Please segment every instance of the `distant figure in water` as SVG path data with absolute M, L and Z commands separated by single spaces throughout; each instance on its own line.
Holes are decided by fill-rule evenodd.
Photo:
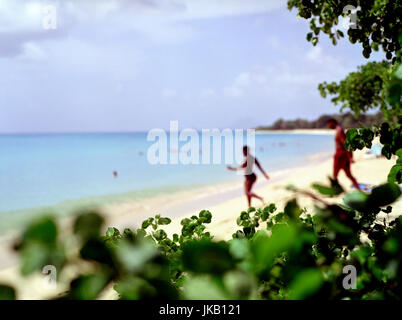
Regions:
M 113 173 L 114 178 L 117 178 L 118 177 L 118 173 L 119 172 L 115 171 Z
M 264 203 L 264 199 L 251 191 L 253 186 L 257 179 L 257 175 L 253 172 L 254 162 L 267 180 L 269 177 L 261 166 L 259 162 L 255 157 L 250 154 L 248 146 L 243 146 L 243 154 L 245 158 L 243 164 L 239 167 L 235 167 L 227 166 L 228 169 L 234 171 L 240 170 L 244 170 L 245 182 L 245 193 L 247 197 L 249 208 L 251 205 L 251 200 L 253 197 L 258 199 Z
M 345 148 L 344 143 L 345 145 L 346 136 L 342 127 L 341 127 L 336 119 L 329 119 L 327 122 L 328 128 L 336 130 L 335 139 L 336 148 L 336 152 L 334 156 L 333 173 L 334 179 L 338 182 L 338 177 L 340 170 L 344 170 L 346 175 L 352 182 L 356 189 L 361 190 L 361 189 L 357 181 L 351 172 L 351 163 L 353 163 L 353 154 Z

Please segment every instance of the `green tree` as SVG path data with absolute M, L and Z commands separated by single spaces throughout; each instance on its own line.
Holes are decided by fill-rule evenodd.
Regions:
M 363 48 L 363 56 L 369 58 L 373 50 L 377 51 L 381 47 L 386 54 L 386 58 L 394 62 L 398 60 L 397 53 L 401 48 L 400 38 L 401 30 L 402 4 L 401 0 L 288 0 L 288 7 L 290 11 L 294 8 L 298 10 L 298 16 L 310 20 L 310 28 L 312 32 L 307 34 L 307 38 L 314 46 L 318 43 L 320 33 L 324 33 L 330 38 L 334 45 L 345 36 L 339 24 L 341 18 L 350 16 L 351 12 L 347 9 L 353 6 L 357 11 L 356 13 L 357 21 L 355 28 L 349 28 L 347 35 L 351 44 L 360 43 Z

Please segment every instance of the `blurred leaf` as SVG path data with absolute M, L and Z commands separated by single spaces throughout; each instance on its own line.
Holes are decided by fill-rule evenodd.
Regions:
M 55 244 L 57 237 L 57 228 L 56 224 L 52 218 L 48 217 L 44 217 L 30 224 L 26 230 L 23 235 L 23 243 L 33 241 L 44 243 L 48 245 Z
M 137 277 L 128 277 L 130 278 L 125 278 L 121 280 L 115 284 L 114 288 L 120 296 L 120 300 L 129 300 L 148 299 L 153 298 L 157 295 L 157 291 L 155 287 L 150 284 L 149 282 L 144 279 Z
M 15 289 L 11 287 L 6 285 L 1 285 L 0 283 L 0 300 L 15 300 L 16 298 L 16 294 Z
M 288 217 L 295 219 L 299 218 L 300 214 L 301 216 L 302 211 L 298 205 L 295 199 L 293 199 L 287 203 L 285 207 L 284 212 Z
M 331 183 L 331 186 L 329 187 L 318 184 L 314 184 L 313 187 L 315 189 L 320 193 L 324 195 L 332 196 L 336 196 L 344 192 L 343 188 L 340 185 L 336 180 L 330 179 Z
M 211 276 L 207 275 L 202 276 L 195 276 L 189 277 L 184 281 L 183 288 L 183 294 L 185 299 L 192 300 L 226 300 L 233 298 L 226 294 L 222 286 L 217 283 L 217 282 L 212 280 Z
M 355 210 L 363 211 L 367 209 L 368 207 L 368 201 L 369 197 L 368 195 L 364 193 L 359 191 L 355 191 L 355 192 L 348 193 L 343 199 L 344 203 L 349 207 Z
M 70 290 L 68 298 L 75 300 L 95 300 L 109 282 L 109 278 L 106 274 L 102 273 L 93 274 L 89 275 L 81 276 L 71 282 L 70 286 Z
M 401 191 L 399 186 L 393 183 L 388 183 L 383 185 L 382 185 L 373 189 L 370 195 L 369 194 L 368 202 L 371 207 L 382 207 L 390 204 L 397 200 L 400 196 L 401 195 Z
M 96 238 L 100 236 L 101 230 L 104 220 L 99 214 L 92 212 L 88 212 L 79 215 L 76 219 L 74 223 L 74 233 L 80 236 L 84 241 L 92 238 Z
M 297 274 L 295 278 L 292 282 L 289 289 L 290 294 L 289 295 L 290 300 L 300 300 L 305 299 L 316 293 L 320 289 L 323 284 L 323 278 L 320 270 L 311 268 L 312 269 L 306 269 Z
M 250 299 L 257 298 L 252 296 L 257 286 L 256 279 L 248 273 L 238 270 L 234 270 L 236 271 L 231 271 L 225 274 L 223 280 L 224 283 L 231 296 L 235 299 Z
M 120 236 L 120 232 L 117 228 L 111 227 L 109 227 L 106 232 L 106 236 L 109 237 L 111 237 Z
M 96 239 L 89 239 L 83 246 L 80 251 L 80 255 L 83 259 L 96 261 L 102 264 L 106 264 L 110 266 L 113 265 L 113 261 L 110 250 L 103 241 Z
M 245 258 L 249 255 L 250 251 L 249 242 L 248 240 L 243 238 L 244 239 L 233 239 L 230 243 L 230 252 L 233 257 L 240 260 Z
M 49 265 L 53 265 L 60 271 L 66 260 L 64 251 L 62 247 L 58 247 L 54 245 L 49 246 L 41 242 L 36 241 L 32 241 L 27 243 L 22 247 L 21 254 L 21 268 L 20 268 L 22 275 L 26 276 L 36 271 L 41 271 L 44 266 Z
M 273 228 L 271 238 L 262 230 L 257 232 L 252 240 L 251 245 L 251 251 L 253 255 L 253 267 L 256 273 L 262 272 L 271 268 L 274 261 L 275 256 L 281 253 L 290 249 L 294 245 L 297 240 L 297 227 L 293 225 L 278 225 Z
M 390 171 L 387 179 L 389 183 L 396 183 L 401 184 L 402 182 L 402 164 L 398 164 L 394 166 L 393 166 Z
M 183 267 L 187 270 L 194 272 L 200 273 L 221 274 L 233 268 L 234 266 L 234 262 L 229 250 L 227 243 L 223 242 L 218 243 L 207 240 L 203 240 L 199 241 L 188 241 L 183 247 L 183 255 L 182 257 Z
M 134 244 L 124 241 L 120 245 L 116 250 L 117 258 L 127 271 L 132 272 L 140 272 L 144 270 L 146 264 L 157 256 L 158 256 L 159 252 L 153 243 L 149 241 L 144 240 Z

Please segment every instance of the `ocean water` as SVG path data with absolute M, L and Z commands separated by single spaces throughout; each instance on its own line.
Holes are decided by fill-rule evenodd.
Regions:
M 138 192 L 138 195 L 152 193 L 152 190 L 164 190 L 168 192 L 180 188 L 185 188 L 240 179 L 234 172 L 226 170 L 226 164 L 174 165 L 151 165 L 147 159 L 147 151 L 154 142 L 147 141 L 147 133 L 115 133 L 111 134 L 64 134 L 0 135 L 0 216 L 7 212 L 43 206 L 52 206 L 64 201 L 107 195 L 115 195 L 131 192 Z M 332 135 L 286 134 L 257 134 L 254 152 L 267 172 L 279 170 L 305 164 L 309 155 L 333 151 L 334 146 Z M 118 174 L 117 179 L 112 175 L 115 170 Z M 171 154 L 178 151 L 170 149 Z

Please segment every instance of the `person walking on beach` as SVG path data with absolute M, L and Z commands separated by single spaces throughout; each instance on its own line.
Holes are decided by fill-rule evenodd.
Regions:
M 341 127 L 336 119 L 329 119 L 327 122 L 327 126 L 331 129 L 335 129 L 336 131 L 335 138 L 336 152 L 334 156 L 333 173 L 334 179 L 338 182 L 338 177 L 340 170 L 344 170 L 346 175 L 352 182 L 354 186 L 357 190 L 361 190 L 361 189 L 357 181 L 351 172 L 351 164 L 353 161 L 353 156 L 352 152 L 348 151 L 345 146 L 346 135 L 342 127 Z
M 245 182 L 245 193 L 247 197 L 249 208 L 251 205 L 251 200 L 253 197 L 258 199 L 264 203 L 264 199 L 251 191 L 253 186 L 257 180 L 257 176 L 253 171 L 254 164 L 256 164 L 260 171 L 261 171 L 267 180 L 270 177 L 267 175 L 257 159 L 250 154 L 248 146 L 243 146 L 243 154 L 245 158 L 243 164 L 239 167 L 235 167 L 227 166 L 228 169 L 234 171 L 240 170 L 244 170 Z

